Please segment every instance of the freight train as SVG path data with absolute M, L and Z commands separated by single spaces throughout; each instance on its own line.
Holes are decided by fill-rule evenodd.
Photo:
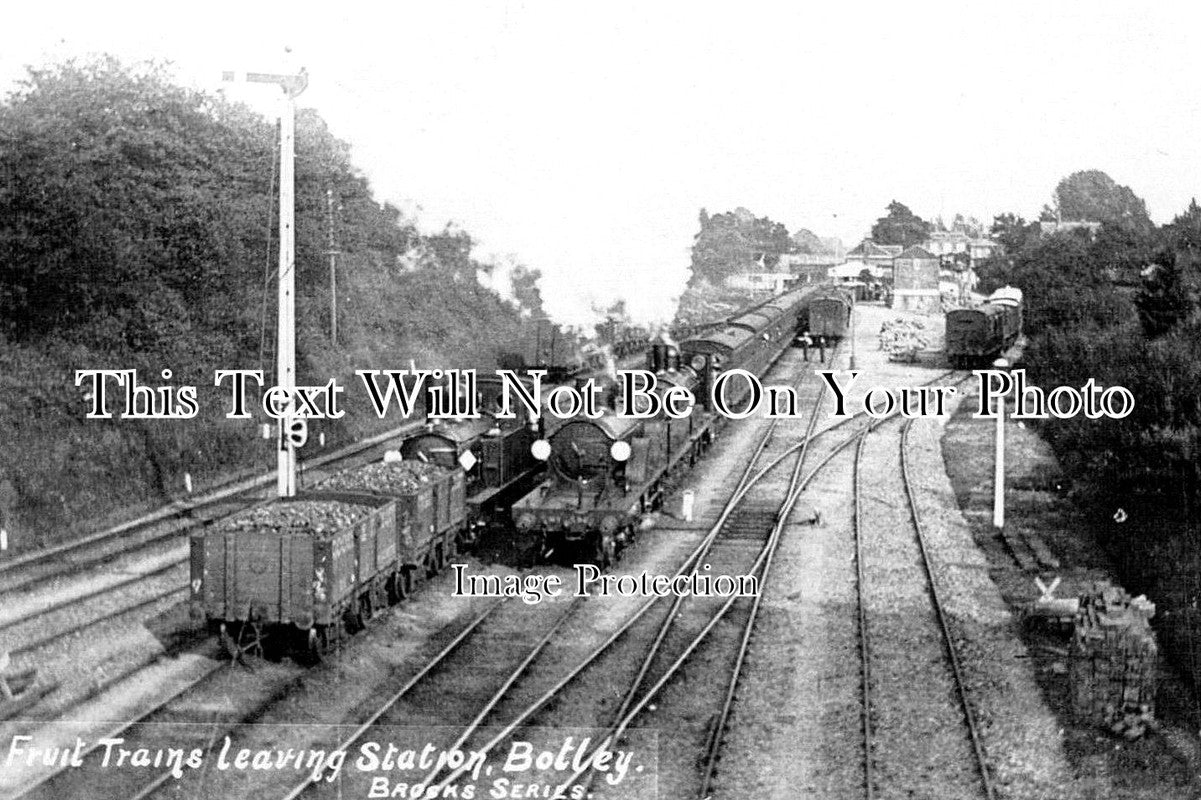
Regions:
M 673 419 L 664 414 L 648 419 L 635 419 L 611 407 L 595 420 L 582 416 L 563 422 L 549 438 L 534 443 L 534 456 L 549 462 L 548 476 L 532 492 L 513 503 L 512 514 L 518 533 L 536 539 L 539 556 L 545 560 L 567 553 L 592 559 L 599 567 L 608 567 L 632 540 L 644 514 L 660 506 L 671 475 L 694 464 L 706 452 L 723 417 L 714 413 L 710 400 L 714 382 L 723 371 L 740 368 L 761 376 L 794 340 L 807 305 L 817 290 L 810 286 L 780 295 L 730 319 L 727 325 L 699 333 L 677 345 L 654 343 L 648 353 L 648 369 L 656 375 L 656 392 L 662 394 L 674 386 L 683 386 L 702 403 L 685 419 Z M 726 405 L 736 405 L 749 389 L 743 380 L 724 386 Z
M 984 304 L 976 308 L 954 309 L 947 312 L 945 328 L 945 352 L 952 367 L 964 368 L 986 365 L 1015 343 L 1021 334 L 1023 323 L 1023 297 L 1020 289 L 1007 286 L 992 293 Z

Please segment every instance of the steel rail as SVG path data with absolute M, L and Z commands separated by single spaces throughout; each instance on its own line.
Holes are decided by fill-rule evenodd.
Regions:
M 986 796 L 991 800 L 995 799 L 995 789 L 992 781 L 977 722 L 968 697 L 962 666 L 952 637 L 929 554 L 915 494 L 909 472 L 907 450 L 909 433 L 914 420 L 909 420 L 903 428 L 900 441 L 901 471 L 911 518 L 919 547 L 933 605 L 942 635 L 943 644 L 951 666 L 957 693 L 969 733 L 977 767 Z
M 275 479 L 273 473 L 240 480 L 216 489 L 207 496 L 193 500 L 175 501 L 142 517 L 72 541 L 0 560 L 0 575 L 33 566 L 61 560 L 77 552 L 109 544 L 120 539 L 147 533 L 156 525 L 175 522 L 183 523 L 181 528 L 154 535 L 143 541 L 72 564 L 68 568 L 3 587 L 0 591 L 10 592 L 41 582 L 73 574 L 129 553 L 148 548 L 165 540 L 185 534 L 198 525 L 224 518 L 238 511 L 219 515 L 211 520 L 192 520 L 191 515 L 210 507 L 235 500 L 242 495 L 266 485 Z M 305 462 L 305 468 L 318 468 L 356 457 L 371 448 L 418 430 L 422 425 L 418 422 L 408 422 L 402 425 Z
M 662 688 L 724 615 L 729 611 L 737 597 L 732 597 L 714 615 L 710 621 L 660 679 L 617 724 L 609 728 L 609 732 L 604 740 L 583 763 L 588 764 L 596 754 L 621 735 L 628 726 Z M 855 442 L 864 432 L 859 432 L 845 439 L 823 458 L 803 479 L 792 497 L 787 513 L 778 520 L 776 526 L 752 568 L 752 573 L 765 563 L 768 570 L 781 533 L 796 501 L 811 481 L 835 457 Z M 791 454 L 807 446 L 808 439 L 791 446 L 758 474 L 760 478 Z M 814 436 L 821 436 L 863 415 L 866 412 L 858 412 L 817 432 Z M 564 792 L 587 770 L 587 766 L 577 771 L 565 782 L 555 789 L 558 794 Z M 868 429 L 872 429 L 899 415 L 899 411 L 895 410 L 882 417 L 875 417 L 869 422 Z M 954 372 L 948 371 L 923 385 L 929 385 Z M 766 569 L 761 575 L 760 588 L 766 583 L 767 576 Z M 958 383 L 967 379 L 965 375 Z
M 857 611 L 856 620 L 861 666 L 861 723 L 864 746 L 864 776 L 866 800 L 875 800 L 872 750 L 874 736 L 871 721 L 871 686 L 870 647 L 867 622 L 865 589 L 866 585 L 862 543 L 862 515 L 861 464 L 863 452 L 869 430 L 865 429 L 859 436 L 853 468 L 853 499 L 854 509 L 852 530 L 854 542 L 856 577 Z
M 488 742 L 472 751 L 486 754 L 506 739 L 520 726 L 561 692 L 566 686 L 583 672 L 622 635 L 632 627 L 661 598 L 649 598 L 604 642 L 582 660 L 539 698 L 532 703 Z M 701 556 L 752 486 L 778 467 L 788 457 L 806 445 L 807 441 L 802 441 L 790 447 L 753 475 L 749 482 L 732 495 L 717 520 L 674 575 L 681 575 Z M 842 427 L 865 415 L 865 411 L 858 411 L 813 433 L 812 437 L 817 438 Z M 854 440 L 853 435 L 827 455 L 802 482 L 802 488 L 836 455 Z M 433 790 L 440 790 L 467 771 L 464 766 L 446 776 Z M 957 371 L 946 371 L 922 385 L 930 385 Z M 751 572 L 758 568 L 758 559 Z M 567 783 L 575 782 L 576 774 Z M 718 612 L 718 616 L 725 614 L 723 610 Z M 889 418 L 899 413 L 894 411 Z

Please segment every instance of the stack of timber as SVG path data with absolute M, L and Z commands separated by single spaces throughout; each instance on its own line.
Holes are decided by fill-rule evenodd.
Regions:
M 1069 675 L 1073 713 L 1080 719 L 1103 726 L 1129 739 L 1137 739 L 1153 726 L 1158 649 L 1150 621 L 1155 612 L 1155 605 L 1142 596 L 1132 598 L 1120 588 L 1101 582 L 1081 598 L 1074 624 Z
M 899 318 L 886 321 L 881 327 L 879 338 L 879 348 L 887 353 L 890 361 L 907 362 L 911 363 L 917 360 L 918 354 L 927 348 L 929 340 L 924 323 L 919 320 Z

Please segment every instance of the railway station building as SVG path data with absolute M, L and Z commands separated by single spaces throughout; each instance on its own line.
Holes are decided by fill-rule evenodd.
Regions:
M 939 281 L 940 258 L 923 247 L 914 245 L 906 249 L 897 256 L 893 262 L 894 278 L 893 310 L 910 311 L 925 314 L 937 313 L 941 308 Z

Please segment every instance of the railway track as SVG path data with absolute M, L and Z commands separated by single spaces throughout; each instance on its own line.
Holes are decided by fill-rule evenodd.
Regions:
M 255 489 L 244 484 L 189 505 L 172 506 L 142 520 L 72 543 L 0 563 L 0 596 L 4 610 L 0 617 L 0 650 L 8 651 L 16 668 L 38 668 L 39 682 L 48 689 L 24 715 L 31 719 L 46 719 L 53 715 L 65 715 L 154 663 L 165 650 L 174 650 L 178 637 L 163 629 L 153 635 L 134 635 L 134 625 L 161 616 L 185 598 L 188 590 L 187 535 L 194 527 L 210 523 L 266 500 Z M 310 480 L 319 480 L 327 471 L 372 458 L 375 452 L 414 426 L 407 425 L 312 460 L 306 472 Z M 175 626 L 188 624 L 185 617 L 176 615 Z M 249 483 L 263 483 L 272 478 L 265 476 Z
M 78 730 L 88 746 L 80 751 L 81 768 L 35 764 L 23 774 L 5 773 L 7 784 L 0 785 L 0 796 L 25 799 L 85 796 L 146 798 L 173 787 L 179 777 L 155 764 L 148 770 L 110 769 L 100 763 L 104 753 L 99 739 L 121 739 L 127 749 L 170 747 L 188 752 L 194 747 L 206 753 L 207 760 L 213 760 L 224 738 L 236 739 L 247 724 L 259 722 L 294 696 L 331 679 L 330 672 L 338 669 L 336 661 L 314 670 L 287 660 L 272 662 L 258 659 L 242 663 L 221 658 L 225 653 L 216 636 L 208 636 L 196 649 L 203 658 L 195 660 L 190 674 L 174 683 L 172 690 L 155 704 L 144 705 L 118 722 L 93 722 L 110 718 L 87 713 L 80 718 L 86 721 L 50 723 L 58 732 Z M 498 602 L 472 622 L 444 650 L 443 657 L 500 606 Z M 22 728 L 21 732 L 34 735 L 34 741 L 47 741 L 37 728 Z M 387 637 L 375 632 L 373 647 L 387 646 Z M 368 623 L 369 629 L 377 629 L 383 615 Z
M 465 659 L 472 661 L 472 655 L 481 645 L 473 639 L 483 638 L 484 632 L 475 632 L 475 625 L 469 626 L 440 653 L 369 715 L 338 747 L 349 747 L 373 730 L 399 719 L 410 725 L 423 720 L 433 726 L 445 724 L 448 698 L 456 696 L 455 706 L 470 705 L 477 709 L 448 747 L 463 748 L 470 740 L 484 738 L 499 725 L 504 729 L 485 744 L 471 743 L 472 752 L 489 752 L 538 712 L 559 697 L 563 689 L 599 659 L 620 638 L 650 611 L 655 602 L 653 598 L 643 602 L 627 620 L 560 677 L 547 670 L 531 679 L 525 672 L 554 638 L 556 628 L 576 612 L 578 605 L 575 601 L 548 630 L 546 623 L 535 629 L 547 631 L 537 644 L 527 649 L 520 663 L 503 678 L 498 674 L 486 682 L 497 688 L 489 695 L 476 697 L 463 704 L 462 691 L 440 683 L 448 678 L 461 681 L 466 670 L 453 668 L 454 651 L 462 647 Z M 675 574 L 687 574 L 708 551 L 720 524 L 682 563 Z M 313 789 L 315 782 L 307 777 L 289 789 L 283 797 L 296 798 Z M 415 712 L 415 704 L 420 706 L 422 694 L 436 704 L 436 711 Z M 750 466 L 737 486 L 740 499 L 750 479 Z M 421 780 L 431 785 L 440 775 L 432 772 Z M 762 451 L 771 437 L 764 435 L 755 454 Z M 497 658 L 498 663 L 509 663 L 514 658 Z M 508 718 L 507 725 L 498 721 Z
M 870 800 L 882 797 L 962 798 L 976 796 L 992 800 L 996 796 L 976 717 L 966 688 L 960 656 L 942 603 L 937 566 L 932 559 L 914 490 L 907 453 L 908 436 L 913 420 L 906 420 L 896 437 L 900 468 L 890 481 L 874 475 L 876 498 L 865 492 L 861 467 L 873 428 L 864 429 L 857 439 L 853 475 L 854 511 L 852 521 L 855 555 L 857 613 L 856 622 L 860 659 L 861 725 L 864 797 Z M 884 594 L 886 586 L 902 583 L 915 591 Z M 904 499 L 904 508 L 886 507 L 880 496 Z M 929 650 L 937 649 L 942 658 L 930 659 Z M 896 535 L 908 527 L 910 539 Z
M 491 752 L 519 730 L 525 735 L 545 722 L 538 713 L 556 700 L 558 706 L 569 709 L 593 706 L 578 695 L 595 691 L 595 687 L 577 686 L 570 695 L 564 690 L 587 670 L 614 673 L 622 662 L 639 664 L 617 709 L 604 709 L 610 726 L 602 735 L 606 742 L 615 742 L 730 610 L 737 598 L 723 599 L 671 598 L 667 610 L 634 631 L 633 625 L 649 607 L 649 603 L 617 633 L 626 645 L 605 655 L 603 662 L 593 665 L 598 651 L 567 674 L 554 688 L 512 714 L 511 722 L 491 740 L 472 746 L 476 752 Z M 708 563 L 713 574 L 755 574 L 765 581 L 769 570 L 773 542 L 781 533 L 798 496 L 803 452 L 816 424 L 817 413 L 809 414 L 801 447 L 789 447 L 781 454 L 781 439 L 777 437 L 779 420 L 764 420 L 753 450 L 715 524 L 688 557 L 682 569 Z M 755 617 L 754 606 L 740 624 L 743 633 L 736 643 L 735 665 L 725 686 L 717 686 L 713 694 L 724 698 L 715 724 L 700 732 L 674 728 L 673 742 L 691 733 L 697 749 L 706 749 L 707 774 L 712 771 Z M 555 789 L 557 793 L 605 794 L 590 784 L 598 773 L 590 770 L 581 785 L 569 785 L 583 776 L 578 772 Z M 424 780 L 442 791 L 462 776 L 462 770 L 442 775 L 428 774 Z M 790 455 L 797 455 L 782 499 L 776 474 Z M 658 681 L 643 696 L 638 694 L 658 666 Z M 673 759 L 682 763 L 693 763 L 695 752 L 693 758 Z M 558 722 L 555 728 L 575 727 Z
M 176 541 L 192 529 L 218 521 L 247 507 L 247 501 L 263 501 L 264 497 L 254 496 L 275 481 L 275 474 L 264 474 L 214 491 L 195 500 L 177 501 L 138 519 L 76 540 L 0 561 L 0 594 L 28 591 L 33 587 L 52 582 L 111 563 L 123 557 Z M 411 422 L 333 452 L 306 460 L 303 465 L 306 475 L 313 481 L 316 473 L 329 466 L 343 467 L 343 463 L 420 428 L 420 422 Z
M 487 753 L 540 720 L 539 713 L 556 703 L 565 706 L 564 691 L 603 659 L 629 656 L 627 648 L 614 648 L 659 602 L 651 597 L 633 612 L 629 618 L 566 672 L 530 671 L 531 666 L 543 660 L 556 631 L 579 611 L 575 601 L 555 609 L 560 616 L 539 616 L 538 622 L 522 626 L 531 633 L 519 643 L 486 634 L 486 623 L 501 609 L 515 606 L 511 601 L 496 604 L 462 630 L 444 649 L 366 716 L 350 738 L 343 738 L 338 746 L 348 747 L 379 726 L 399 721 L 412 725 L 414 708 L 424 708 L 424 720 L 434 725 L 445 724 L 447 699 L 458 691 L 444 684 L 448 678 L 460 683 L 466 674 L 480 684 L 460 701 L 475 708 L 470 721 L 445 741 Z M 747 572 L 768 580 L 772 557 L 802 489 L 824 465 L 857 439 L 853 434 L 831 448 L 818 465 L 802 476 L 803 456 L 810 443 L 853 421 L 848 418 L 815 431 L 816 414 L 811 414 L 804 438 L 793 444 L 769 435 L 763 436 L 718 521 L 678 568 L 677 575 L 695 568 L 704 560 L 740 556 Z M 734 633 L 722 631 L 720 637 L 712 635 L 731 619 L 738 597 L 707 605 L 705 613 L 689 611 L 683 625 L 671 627 L 678 614 L 669 611 L 659 618 L 658 631 L 672 631 L 669 646 L 655 645 L 616 711 L 609 709 L 609 741 L 617 741 L 678 676 L 687 660 L 711 649 L 705 643 L 737 641 L 733 668 L 722 676 L 721 707 L 706 730 L 703 771 L 698 770 L 697 785 L 707 787 L 715 767 L 725 725 L 736 697 L 739 677 L 753 634 L 756 610 L 737 608 L 741 621 Z M 787 491 L 769 520 L 766 507 L 752 495 L 756 487 L 778 494 L 779 485 L 770 485 L 789 456 L 798 456 L 789 476 Z M 162 773 L 142 787 L 120 792 L 121 796 L 144 798 L 157 792 L 171 777 Z M 445 786 L 462 775 L 444 770 L 424 776 L 428 784 Z M 286 798 L 300 797 L 313 789 L 314 781 L 305 779 L 287 791 Z M 275 789 L 260 787 L 237 792 L 245 796 L 276 796 Z M 640 694 L 653 664 L 660 667 L 654 684 Z M 481 653 L 497 663 L 480 672 Z M 500 731 L 481 744 L 477 743 L 499 727 Z M 502 645 L 513 650 L 499 659 Z M 756 541 L 751 531 L 767 532 Z M 530 701 L 537 689 L 554 682 Z M 654 636 L 667 642 L 668 634 Z M 767 464 L 755 471 L 756 462 Z M 578 773 L 567 784 L 578 781 Z
M 759 604 L 736 615 L 729 615 L 739 598 L 734 597 L 681 612 L 682 600 L 677 598 L 660 618 L 654 635 L 632 633 L 633 627 L 657 601 L 648 601 L 610 638 L 535 700 L 510 712 L 510 720 L 489 740 L 471 745 L 472 753 L 495 753 L 503 743 L 544 723 L 539 713 L 553 703 L 569 708 L 584 706 L 577 694 L 595 690 L 585 687 L 570 696 L 564 691 L 604 655 L 607 667 L 615 661 L 629 661 L 631 647 L 605 652 L 619 637 L 653 639 L 642 655 L 641 664 L 602 737 L 607 744 L 618 740 L 671 682 L 728 615 L 740 617 L 735 635 L 727 631 L 713 638 L 737 641 L 722 691 L 712 693 L 723 701 L 705 732 L 698 796 L 707 796 L 754 627 Z M 774 423 L 765 431 L 718 520 L 680 568 L 685 570 L 705 561 L 723 560 L 725 567 L 714 572 L 730 573 L 738 551 L 742 551 L 742 566 L 765 582 L 769 576 L 772 556 L 788 523 L 789 514 L 806 485 L 836 456 L 856 442 L 853 434 L 834 444 L 808 473 L 803 475 L 804 455 L 810 443 L 865 415 L 859 414 L 814 432 L 817 415 L 811 413 L 805 434 L 798 443 L 783 446 L 771 435 L 776 432 Z M 795 455 L 783 501 L 776 500 L 774 510 L 768 511 L 765 497 L 752 497 L 756 487 L 779 496 L 779 485 L 769 486 L 766 479 Z M 453 784 L 469 770 L 467 769 L 433 771 L 418 782 L 435 792 L 455 790 Z M 606 790 L 592 787 L 591 780 L 598 774 L 583 769 L 555 787 L 555 797 L 581 790 L 572 784 L 584 776 L 583 793 L 604 796 Z M 639 696 L 638 690 L 645 687 L 653 665 L 659 666 L 658 679 Z M 695 751 L 690 757 L 667 758 L 672 764 L 690 764 L 697 760 Z M 673 743 L 687 734 L 673 723 Z M 668 796 L 686 796 L 673 785 Z M 679 690 L 696 695 L 696 687 Z

